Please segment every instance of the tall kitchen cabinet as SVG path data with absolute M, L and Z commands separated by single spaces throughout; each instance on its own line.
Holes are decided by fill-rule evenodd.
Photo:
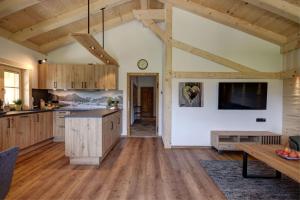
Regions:
M 67 64 L 52 64 L 47 63 L 39 65 L 39 88 L 42 89 L 117 89 L 118 71 L 118 67 L 111 65 L 97 65 Z

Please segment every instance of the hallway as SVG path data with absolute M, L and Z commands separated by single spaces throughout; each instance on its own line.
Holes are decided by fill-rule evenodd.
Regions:
M 154 118 L 140 118 L 142 119 L 135 120 L 135 121 L 131 126 L 131 133 L 130 135 L 134 137 L 156 137 L 156 130 L 155 132 L 156 127 L 155 124 L 156 124 L 155 120 L 157 120 Z

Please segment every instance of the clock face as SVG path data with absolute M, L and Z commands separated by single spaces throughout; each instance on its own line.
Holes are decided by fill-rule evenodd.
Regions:
M 148 67 L 148 63 L 147 60 L 143 59 L 140 59 L 137 63 L 138 68 L 142 70 L 144 70 Z

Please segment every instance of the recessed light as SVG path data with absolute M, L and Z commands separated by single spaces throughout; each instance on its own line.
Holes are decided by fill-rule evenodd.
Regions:
M 94 46 L 90 46 L 90 49 L 95 50 L 95 47 Z

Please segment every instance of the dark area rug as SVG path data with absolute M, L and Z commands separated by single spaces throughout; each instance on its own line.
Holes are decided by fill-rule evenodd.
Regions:
M 281 179 L 246 179 L 242 177 L 242 161 L 227 161 L 207 160 L 203 160 L 199 162 L 206 170 L 209 175 L 220 189 L 224 193 L 228 200 L 300 200 L 300 184 L 287 177 L 283 175 Z M 248 174 L 263 175 L 274 175 L 275 171 L 269 167 L 262 163 L 258 161 L 248 161 Z

